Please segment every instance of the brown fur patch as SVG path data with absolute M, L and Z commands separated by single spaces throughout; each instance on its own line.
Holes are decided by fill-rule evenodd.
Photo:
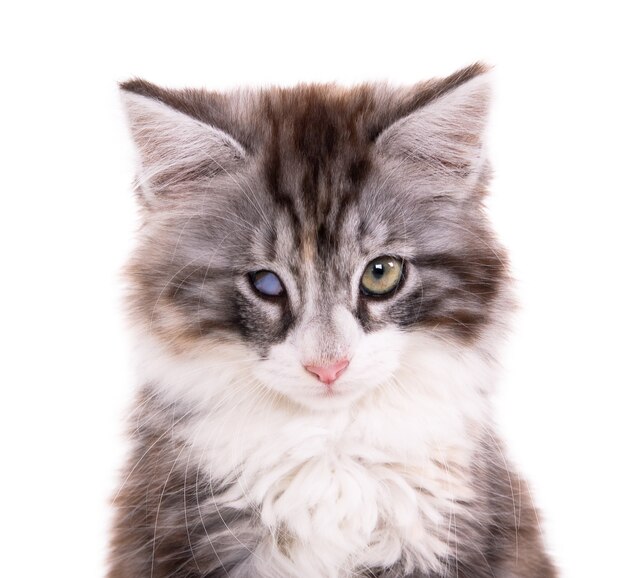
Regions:
M 174 353 L 197 353 L 217 340 L 245 342 L 261 359 L 272 344 L 283 342 L 302 314 L 286 294 L 280 300 L 260 299 L 249 292 L 249 273 L 276 263 L 293 277 L 293 285 L 321 321 L 328 321 L 336 303 L 352 314 L 366 333 L 389 324 L 406 331 L 424 328 L 459 347 L 474 345 L 510 305 L 506 256 L 489 229 L 481 204 L 488 182 L 488 165 L 476 166 L 481 135 L 473 118 L 484 114 L 486 96 L 480 94 L 467 124 L 450 126 L 444 136 L 452 140 L 435 151 L 412 150 L 414 133 L 388 138 L 386 148 L 402 142 L 393 155 L 375 140 L 394 123 L 436 101 L 487 70 L 478 63 L 448 77 L 405 87 L 369 83 L 350 88 L 333 85 L 306 85 L 222 94 L 203 90 L 167 90 L 138 79 L 121 84 L 123 90 L 162 103 L 235 139 L 231 164 L 169 165 L 149 137 L 139 117 L 134 136 L 141 139 L 146 163 L 161 163 L 166 168 L 150 184 L 155 191 L 142 191 L 143 221 L 140 243 L 126 271 L 131 284 L 129 302 L 133 321 Z M 198 408 L 163 404 L 146 383 L 131 434 L 135 445 L 117 499 L 109 578 L 223 578 L 236 569 L 246 576 L 251 552 L 269 532 L 253 509 L 236 509 L 218 501 L 230 481 L 208 479 L 177 430 Z M 466 474 L 475 495 L 449 523 L 458 543 L 440 574 L 413 573 L 412 578 L 553 578 L 557 575 L 543 548 L 538 522 L 526 484 L 511 470 L 495 440 L 485 427 L 483 444 Z M 362 272 L 363 260 L 391 246 L 408 269 L 396 293 L 376 300 L 361 293 L 355 297 L 353 280 Z M 359 577 L 406 578 L 400 565 L 362 570 Z M 278 527 L 276 545 L 284 549 L 291 538 Z M 434 154 L 447 148 L 455 153 L 449 157 Z M 320 323 L 322 344 L 327 345 L 324 323 Z M 458 467 L 441 461 L 441 470 Z

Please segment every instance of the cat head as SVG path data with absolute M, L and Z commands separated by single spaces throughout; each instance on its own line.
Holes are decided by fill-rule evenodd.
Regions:
M 168 90 L 137 79 L 121 85 L 139 165 L 136 188 L 143 216 L 140 241 L 128 269 L 132 287 L 130 301 L 136 325 L 171 355 L 201 357 L 237 351 L 254 384 L 307 408 L 346 407 L 376 388 L 393 387 L 414 356 L 438 356 L 443 349 L 455 357 L 484 345 L 484 337 L 503 323 L 507 289 L 506 258 L 489 229 L 482 206 L 489 175 L 483 140 L 488 113 L 489 85 L 485 67 L 475 64 L 448 77 L 403 88 L 371 83 L 349 88 L 332 85 L 310 85 L 219 93 L 202 90 Z

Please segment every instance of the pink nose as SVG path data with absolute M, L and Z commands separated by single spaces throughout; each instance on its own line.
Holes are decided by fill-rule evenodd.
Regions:
M 348 359 L 343 359 L 324 366 L 305 365 L 305 369 L 316 376 L 323 383 L 329 385 L 333 383 L 340 376 L 350 363 Z

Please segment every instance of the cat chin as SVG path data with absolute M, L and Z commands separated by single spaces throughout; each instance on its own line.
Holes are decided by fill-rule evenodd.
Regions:
M 369 388 L 365 391 L 353 388 L 337 386 L 330 391 L 327 391 L 318 385 L 312 389 L 309 395 L 301 395 L 297 396 L 291 395 L 286 395 L 293 403 L 303 409 L 322 412 L 327 411 L 340 411 L 348 409 L 355 404 L 369 392 Z

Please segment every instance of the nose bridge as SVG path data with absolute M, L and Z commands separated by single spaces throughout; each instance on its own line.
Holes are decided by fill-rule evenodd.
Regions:
M 347 356 L 350 348 L 349 333 L 346 329 L 346 312 L 350 316 L 345 304 L 341 304 L 341 292 L 329 282 L 324 282 L 320 279 L 310 279 L 307 284 L 308 292 L 305 299 L 300 326 L 298 331 L 301 354 L 308 362 L 327 363 Z M 345 309 L 345 314 L 341 314 L 341 309 Z
M 306 357 L 321 363 L 340 357 L 345 345 L 333 319 L 333 312 L 334 304 L 330 303 L 316 303 L 310 313 L 303 318 L 302 327 L 301 326 L 303 351 Z

